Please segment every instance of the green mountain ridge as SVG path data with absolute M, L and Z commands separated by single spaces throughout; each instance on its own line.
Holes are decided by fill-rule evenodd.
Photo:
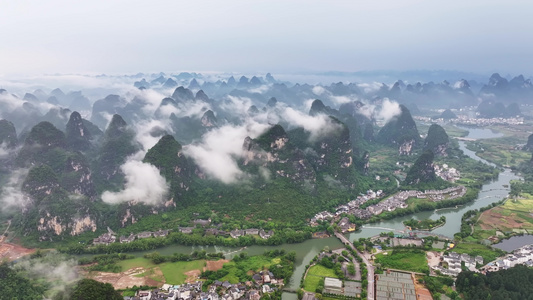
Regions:
M 417 127 L 408 109 L 404 105 L 400 105 L 401 113 L 385 124 L 378 133 L 376 140 L 380 143 L 390 146 L 397 147 L 401 155 L 408 155 L 412 153 L 414 149 L 420 146 L 421 140 Z

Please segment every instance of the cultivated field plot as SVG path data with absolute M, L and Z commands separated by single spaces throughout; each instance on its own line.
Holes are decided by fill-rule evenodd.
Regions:
M 526 195 L 529 196 L 525 199 L 510 200 L 506 201 L 504 205 L 493 208 L 482 213 L 476 225 L 476 229 L 487 230 L 498 230 L 504 232 L 522 230 L 533 231 L 533 197 L 530 195 Z

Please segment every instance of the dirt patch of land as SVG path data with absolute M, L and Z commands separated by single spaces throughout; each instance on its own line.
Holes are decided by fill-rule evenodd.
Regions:
M 427 251 L 427 257 L 429 268 L 438 266 L 440 262 L 441 254 L 438 252 L 433 251 L 429 251 L 428 253 Z
M 433 299 L 429 290 L 422 284 L 417 281 L 419 280 L 416 280 L 414 281 L 415 285 L 415 292 L 417 296 L 417 300 L 433 300 Z
M 482 213 L 479 219 L 479 223 L 482 230 L 501 229 L 507 228 L 510 229 L 517 229 L 522 227 L 524 222 L 517 222 L 517 220 L 522 220 L 516 213 L 512 213 L 507 216 L 501 214 L 498 207 L 495 209 L 490 209 Z
M 206 261 L 206 267 L 204 267 L 204 271 L 207 270 L 212 271 L 216 271 L 222 269 L 224 263 L 230 262 L 228 261 L 230 260 L 219 259 L 221 260 L 213 261 Z
M 136 276 L 144 273 L 148 271 L 147 269 L 141 267 L 137 267 L 120 273 L 100 272 L 91 272 L 87 277 L 103 283 L 110 283 L 116 289 L 124 289 L 129 287 L 145 285 L 154 286 L 161 286 L 164 282 L 160 282 L 153 279 L 148 276 L 138 277 Z M 153 268 L 154 276 L 158 278 L 163 277 L 162 271 L 158 268 Z
M 0 261 L 7 259 L 8 261 L 12 261 L 18 259 L 22 257 L 30 254 L 36 251 L 35 249 L 31 249 L 25 248 L 19 245 L 10 243 L 0 243 Z
M 184 281 L 188 283 L 193 283 L 197 281 L 201 272 L 200 270 L 193 270 L 186 272 L 183 274 L 187 276 L 187 279 Z

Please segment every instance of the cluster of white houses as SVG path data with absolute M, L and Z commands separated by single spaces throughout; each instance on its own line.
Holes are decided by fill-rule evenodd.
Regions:
M 217 280 L 212 283 L 207 289 L 207 291 L 202 291 L 202 281 L 198 281 L 194 283 L 187 283 L 180 285 L 163 284 L 161 288 L 150 290 L 138 291 L 134 297 L 124 297 L 125 300 L 232 300 L 239 299 L 260 300 L 263 295 L 271 293 L 283 287 L 284 284 L 282 279 L 276 279 L 272 273 L 268 271 L 262 271 L 252 276 L 253 280 L 243 283 L 232 284 L 227 281 L 222 282 Z
M 237 229 L 230 231 L 219 230 L 218 228 L 208 228 L 204 230 L 204 235 L 228 236 L 236 238 L 247 235 L 253 235 L 258 236 L 263 239 L 268 239 L 274 235 L 274 231 L 270 230 L 266 231 L 263 229 L 252 228 L 248 229 Z M 136 239 L 141 239 L 153 237 L 163 237 L 168 236 L 169 230 L 160 230 L 153 232 L 148 231 L 135 234 L 132 233 L 128 236 L 120 236 L 118 240 L 121 243 L 128 243 L 133 241 Z M 117 236 L 109 227 L 107 232 L 92 240 L 94 245 L 108 245 L 117 242 Z M 178 231 L 185 234 L 192 234 L 195 227 L 179 227 Z M 192 223 L 199 225 L 205 226 L 209 225 L 210 221 L 202 220 L 196 220 Z M 206 222 L 199 222 L 204 221 Z
M 318 225 L 318 221 L 328 220 L 339 216 L 344 213 L 353 214 L 357 217 L 361 217 L 354 213 L 360 206 L 368 201 L 384 196 L 382 189 L 375 192 L 372 190 L 368 190 L 366 194 L 358 196 L 356 199 L 351 201 L 346 204 L 338 206 L 336 209 L 335 215 L 327 211 L 323 211 L 318 213 L 310 220 L 310 225 L 314 226 Z
M 436 165 L 434 166 L 435 174 L 442 179 L 450 182 L 454 182 L 460 179 L 460 173 L 457 169 L 450 167 L 446 164 L 441 165 L 443 166 Z
M 457 118 L 448 120 L 446 122 L 454 123 L 459 125 L 476 126 L 506 125 L 520 125 L 524 123 L 524 117 L 500 118 L 472 118 L 465 115 L 459 115 Z M 426 122 L 431 122 L 444 123 L 445 121 L 443 118 L 434 119 L 430 117 L 420 116 L 413 116 L 414 119 Z
M 487 272 L 492 272 L 496 271 L 510 268 L 520 264 L 523 264 L 529 267 L 533 267 L 533 245 L 526 245 L 499 259 L 488 264 L 482 268 L 482 271 Z
M 447 275 L 456 277 L 462 270 L 462 263 L 471 271 L 478 272 L 477 265 L 483 265 L 483 259 L 481 256 L 477 256 L 473 257 L 467 254 L 459 254 L 455 252 L 451 252 L 447 255 L 443 255 L 441 265 L 433 267 L 434 271 L 438 271 L 444 275 Z M 447 265 L 447 268 L 443 267 Z
M 376 192 L 369 190 L 366 195 L 360 196 L 346 204 L 338 206 L 334 214 L 327 211 L 324 211 L 316 214 L 310 221 L 311 226 L 317 226 L 319 221 L 337 218 L 339 216 L 344 213 L 353 215 L 360 219 L 369 219 L 374 215 L 378 215 L 384 212 L 390 212 L 400 208 L 406 208 L 409 206 L 406 202 L 408 198 L 428 199 L 432 201 L 450 200 L 462 197 L 465 195 L 467 189 L 463 186 L 456 186 L 440 190 L 429 190 L 421 191 L 413 190 L 401 191 L 378 203 L 361 209 L 360 206 L 370 200 L 384 196 L 384 193 L 380 190 Z
M 168 236 L 169 230 L 160 230 L 153 232 L 148 231 L 139 233 L 135 235 L 132 233 L 128 236 L 119 236 L 119 243 L 128 243 L 133 241 L 136 239 L 141 239 L 153 237 L 163 237 Z M 117 238 L 116 234 L 112 230 L 108 228 L 108 232 L 101 235 L 97 238 L 93 239 L 93 245 L 108 245 L 112 243 L 116 242 Z

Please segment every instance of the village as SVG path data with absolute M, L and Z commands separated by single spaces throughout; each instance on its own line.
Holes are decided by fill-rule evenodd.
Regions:
M 237 229 L 230 231 L 219 230 L 216 225 L 215 227 L 210 227 L 203 230 L 204 235 L 227 236 L 236 239 L 242 236 L 249 235 L 258 236 L 263 239 L 268 239 L 274 235 L 273 229 L 266 231 L 263 229 L 254 228 L 244 229 Z M 130 233 L 130 236 L 121 236 L 118 238 L 118 242 L 123 243 L 130 243 L 137 239 L 142 239 L 154 237 L 165 237 L 169 234 L 170 230 L 160 230 L 152 232 L 147 231 L 136 234 Z M 108 227 L 107 232 L 92 240 L 92 245 L 108 245 L 117 242 L 117 234 Z M 194 230 L 198 228 L 196 226 L 203 228 L 211 225 L 211 220 L 197 219 L 192 221 L 192 222 L 195 227 L 178 227 L 177 231 L 186 234 L 192 234 Z
M 480 269 L 484 273 L 491 272 L 495 272 L 500 270 L 504 270 L 515 266 L 521 264 L 525 265 L 529 267 L 533 267 L 533 245 L 527 245 L 518 249 L 507 255 L 489 263 Z
M 524 124 L 524 117 L 504 118 L 472 118 L 465 115 L 458 115 L 456 119 L 445 120 L 442 118 L 435 118 L 424 116 L 414 116 L 413 118 L 416 120 L 426 122 L 436 122 L 441 124 L 447 122 L 454 124 L 468 126 L 480 126 L 478 127 L 497 125 L 520 125 Z
M 260 271 L 252 276 L 252 281 L 241 283 L 232 284 L 227 281 L 222 282 L 217 280 L 207 287 L 206 292 L 202 287 L 205 281 L 198 281 L 191 283 L 186 283 L 179 285 L 164 284 L 159 288 L 151 290 L 140 290 L 136 292 L 136 296 L 130 297 L 126 296 L 123 300 L 158 300 L 162 299 L 169 300 L 229 300 L 240 299 L 259 300 L 263 295 L 272 293 L 283 288 L 284 283 L 282 279 L 276 279 L 272 273 L 268 271 Z
M 483 265 L 483 259 L 481 256 L 477 256 L 473 257 L 467 254 L 459 254 L 455 252 L 450 252 L 450 253 L 439 256 L 437 254 L 436 258 L 440 260 L 439 264 L 435 266 L 430 264 L 431 270 L 439 272 L 443 275 L 457 277 L 462 270 L 462 263 L 469 271 L 479 272 L 478 267 L 479 266 Z
M 391 212 L 399 208 L 408 208 L 406 200 L 410 198 L 427 199 L 434 202 L 438 201 L 455 199 L 465 196 L 467 189 L 461 185 L 459 186 L 451 187 L 441 190 L 433 190 L 417 191 L 415 190 L 401 191 L 376 204 L 371 205 L 365 208 L 359 208 L 369 200 L 373 200 L 384 196 L 383 190 L 379 190 L 375 192 L 369 189 L 365 195 L 361 195 L 346 204 L 338 206 L 335 213 L 331 213 L 327 211 L 323 211 L 316 214 L 310 221 L 310 226 L 317 226 L 319 221 L 336 219 L 342 214 L 346 214 L 353 215 L 360 219 L 368 219 L 375 215 L 379 215 L 384 212 Z

